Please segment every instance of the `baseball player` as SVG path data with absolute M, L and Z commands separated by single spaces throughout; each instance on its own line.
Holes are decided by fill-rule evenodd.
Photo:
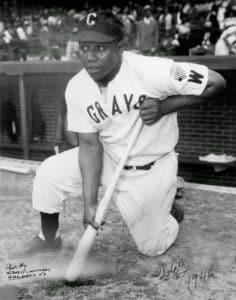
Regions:
M 179 225 L 172 211 L 176 189 L 177 160 L 174 150 L 178 140 L 177 110 L 204 102 L 217 96 L 225 87 L 225 80 L 217 73 L 204 66 L 190 63 L 176 63 L 170 59 L 144 56 L 122 51 L 120 44 L 124 36 L 123 26 L 119 19 L 107 10 L 89 14 L 79 23 L 78 39 L 80 44 L 79 53 L 84 68 L 69 81 L 65 93 L 68 116 L 68 130 L 78 133 L 80 146 L 51 157 L 45 160 L 38 170 L 34 181 L 33 194 L 33 207 L 41 214 L 41 231 L 34 239 L 30 246 L 29 253 L 47 249 L 61 249 L 62 240 L 59 234 L 58 225 L 59 214 L 63 208 L 63 202 L 69 192 L 79 195 L 82 191 L 83 199 L 83 223 L 85 227 L 89 224 L 98 229 L 94 219 L 97 206 L 99 185 L 108 186 L 116 167 L 124 152 L 135 128 L 137 119 L 142 118 L 144 126 L 125 166 L 113 198 L 130 231 L 138 250 L 145 255 L 152 256 L 163 254 L 174 242 L 178 233 Z

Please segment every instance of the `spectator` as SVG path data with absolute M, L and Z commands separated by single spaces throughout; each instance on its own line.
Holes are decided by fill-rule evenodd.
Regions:
M 219 24 L 217 20 L 217 15 L 218 7 L 215 5 L 213 5 L 212 8 L 207 15 L 205 24 L 205 28 L 209 33 L 210 31 L 210 42 L 213 44 L 215 44 L 218 38 L 219 38 L 220 32 Z
M 190 35 L 191 33 L 190 23 L 189 19 L 187 15 L 182 15 L 181 20 L 182 18 L 182 23 L 176 27 L 177 29 L 178 35 L 177 39 L 179 44 L 177 48 L 176 49 L 176 55 L 189 55 L 189 50 L 191 47 Z
M 215 46 L 215 55 L 236 55 L 236 10 L 229 10 L 226 14 L 226 18 L 224 24 L 224 29 L 220 37 Z
M 78 30 L 78 28 L 76 27 L 74 27 L 67 43 L 66 48 L 66 56 L 67 60 L 77 60 L 78 58 L 79 44 L 76 38 Z
M 8 22 L 5 27 L 3 39 L 5 43 L 5 44 L 10 45 L 8 44 L 12 43 L 13 39 L 13 32 L 12 25 Z
M 225 17 L 226 9 L 228 5 L 228 1 L 223 1 L 220 6 L 217 13 L 217 22 L 218 20 L 220 30 L 223 30 L 224 28 L 224 21 Z
M 3 19 L 2 21 L 0 16 L 0 35 L 4 34 L 5 27 L 4 24 Z
M 15 60 L 15 49 L 14 44 L 15 38 L 15 34 L 13 25 L 9 22 L 6 22 L 4 33 L 2 38 L 4 42 L 5 46 L 5 51 L 8 55 L 8 60 Z
M 113 4 L 112 10 L 113 14 L 118 15 L 120 12 L 120 8 L 114 5 Z
M 39 37 L 40 37 L 41 49 L 40 56 L 40 60 L 44 60 L 46 58 L 50 56 L 50 34 L 49 29 L 47 25 L 47 20 L 43 19 L 40 20 L 41 24 L 41 27 Z
M 181 7 L 176 3 L 174 6 L 173 22 L 175 26 L 179 26 L 182 22 L 181 17 L 182 16 Z
M 125 31 L 124 48 L 128 50 L 136 49 L 135 48 L 135 44 L 137 36 L 137 13 L 135 9 L 134 9 L 127 14 L 129 15 L 124 15 L 123 18 L 123 20 Z
M 230 6 L 232 10 L 236 11 L 236 0 L 231 0 L 229 4 L 229 6 Z
M 48 58 L 50 60 L 58 61 L 61 60 L 61 51 L 59 45 L 53 45 L 50 49 L 50 54 Z
M 173 16 L 171 12 L 170 8 L 167 8 L 166 14 L 165 17 L 165 30 L 167 34 L 171 33 L 173 28 Z
M 185 1 L 185 4 L 184 2 L 182 10 L 183 14 L 188 15 L 191 9 L 191 2 L 189 1 Z
M 28 39 L 21 22 L 16 22 L 15 26 L 16 28 L 16 34 L 17 34 L 15 43 L 16 45 L 17 56 L 17 60 L 21 60 L 21 59 L 25 60 L 27 59 L 28 49 Z
M 24 28 L 25 32 L 28 37 L 32 37 L 33 33 L 33 29 L 32 22 L 28 21 L 29 20 L 25 20 L 24 23 Z
M 157 14 L 158 26 L 160 34 L 163 34 L 165 31 L 165 16 L 163 7 L 160 7 L 160 5 L 157 9 Z
M 124 42 L 125 49 L 132 50 L 138 45 L 140 52 L 145 53 L 149 55 L 155 52 L 155 46 L 160 53 L 162 40 L 164 40 L 163 45 L 168 43 L 168 48 L 164 47 L 162 55 L 168 55 L 173 52 L 173 44 L 180 44 L 180 48 L 177 47 L 178 52 L 187 54 L 187 48 L 184 47 L 189 43 L 194 47 L 201 44 L 204 36 L 205 32 L 211 32 L 210 39 L 211 45 L 215 45 L 223 28 L 225 14 L 227 7 L 236 5 L 236 0 L 214 0 L 210 1 L 204 0 L 200 1 L 186 0 L 164 1 L 158 1 L 150 0 L 149 3 L 156 4 L 152 12 L 145 12 L 143 17 L 143 8 L 132 1 L 128 1 L 122 6 L 117 4 L 113 6 L 112 10 L 117 16 L 121 17 L 125 25 L 126 35 Z M 0 34 L 2 43 L 7 50 L 1 50 L 10 56 L 13 52 L 12 59 L 20 59 L 19 52 L 15 44 L 15 39 L 19 39 L 19 30 L 14 30 L 17 28 L 9 28 L 9 23 L 23 21 L 23 29 L 28 39 L 29 49 L 30 56 L 40 56 L 40 59 L 49 59 L 53 57 L 60 57 L 59 52 L 66 52 L 67 43 L 73 37 L 72 30 L 88 11 L 92 12 L 93 8 L 88 2 L 78 11 L 74 9 L 67 10 L 56 7 L 47 8 L 29 7 L 26 4 L 23 9 L 10 6 L 9 1 L 0 5 Z M 155 45 L 150 48 L 149 44 L 154 35 L 149 32 L 152 26 L 150 24 L 157 19 L 157 36 Z M 187 17 L 189 21 L 187 25 L 182 21 L 182 16 Z M 183 31 L 188 31 L 188 24 L 191 29 L 190 34 L 184 34 Z M 45 22 L 44 27 L 38 23 L 40 19 Z M 168 6 L 168 11 L 164 15 L 164 7 Z M 148 42 L 143 40 L 148 35 Z M 142 32 L 145 27 L 146 33 Z M 58 53 L 55 56 L 52 52 Z M 150 10 L 150 4 L 147 10 Z M 139 30 L 139 38 L 137 36 Z M 40 41 L 40 49 L 38 46 Z M 141 38 L 140 29 L 142 34 Z
M 156 53 L 158 45 L 159 34 L 158 30 L 158 26 L 157 22 L 152 15 L 150 5 L 146 5 L 144 8 L 144 15 L 142 19 L 138 22 L 137 31 L 137 48 L 145 55 L 153 55 Z
M 48 17 L 47 21 L 49 26 L 56 26 L 57 24 L 57 17 L 53 14 L 55 13 L 53 9 L 52 12 L 52 14 Z

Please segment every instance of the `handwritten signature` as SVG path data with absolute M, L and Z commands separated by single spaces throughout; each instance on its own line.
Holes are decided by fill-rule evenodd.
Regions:
M 15 264 L 11 263 L 7 263 L 5 266 L 5 273 L 7 280 L 11 281 L 14 280 L 30 279 L 35 278 L 43 277 L 47 276 L 50 271 L 50 268 L 44 267 L 36 267 L 32 268 L 28 267 L 27 266 L 24 262 L 22 262 Z
M 152 273 L 152 276 L 157 278 L 161 281 L 159 282 L 167 281 L 171 279 L 175 279 L 178 281 L 177 286 L 184 280 L 187 285 L 189 289 L 192 288 L 196 288 L 202 284 L 202 283 L 206 283 L 209 278 L 216 278 L 215 274 L 217 269 L 215 264 L 212 264 L 205 268 L 197 272 L 193 272 L 192 267 L 184 262 L 183 260 L 172 260 L 171 264 L 170 265 L 162 264 Z

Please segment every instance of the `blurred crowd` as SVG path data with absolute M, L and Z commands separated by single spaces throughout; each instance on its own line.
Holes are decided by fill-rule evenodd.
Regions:
M 236 55 L 236 0 L 193 1 L 187 0 L 157 1 L 153 0 L 148 2 L 143 6 L 130 0 L 125 7 L 111 6 L 112 11 L 119 16 L 124 24 L 126 34 L 123 43 L 123 48 L 148 55 L 168 56 L 173 55 L 203 55 L 207 54 L 224 55 Z M 90 7 L 87 1 L 82 9 L 66 9 L 59 7 L 44 8 L 40 7 L 30 7 L 18 8 L 9 6 L 6 1 L 0 5 L 0 61 L 15 60 L 73 60 L 78 59 L 78 53 L 79 45 L 76 38 L 78 30 L 78 22 L 89 12 L 99 9 L 101 7 Z

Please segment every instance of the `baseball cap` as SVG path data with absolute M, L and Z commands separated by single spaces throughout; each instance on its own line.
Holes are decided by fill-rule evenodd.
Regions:
M 78 41 L 85 42 L 94 42 L 105 43 L 115 41 L 115 40 L 120 41 L 124 38 L 124 26 L 120 19 L 110 11 L 99 11 L 97 12 L 88 13 L 79 23 L 78 28 Z

